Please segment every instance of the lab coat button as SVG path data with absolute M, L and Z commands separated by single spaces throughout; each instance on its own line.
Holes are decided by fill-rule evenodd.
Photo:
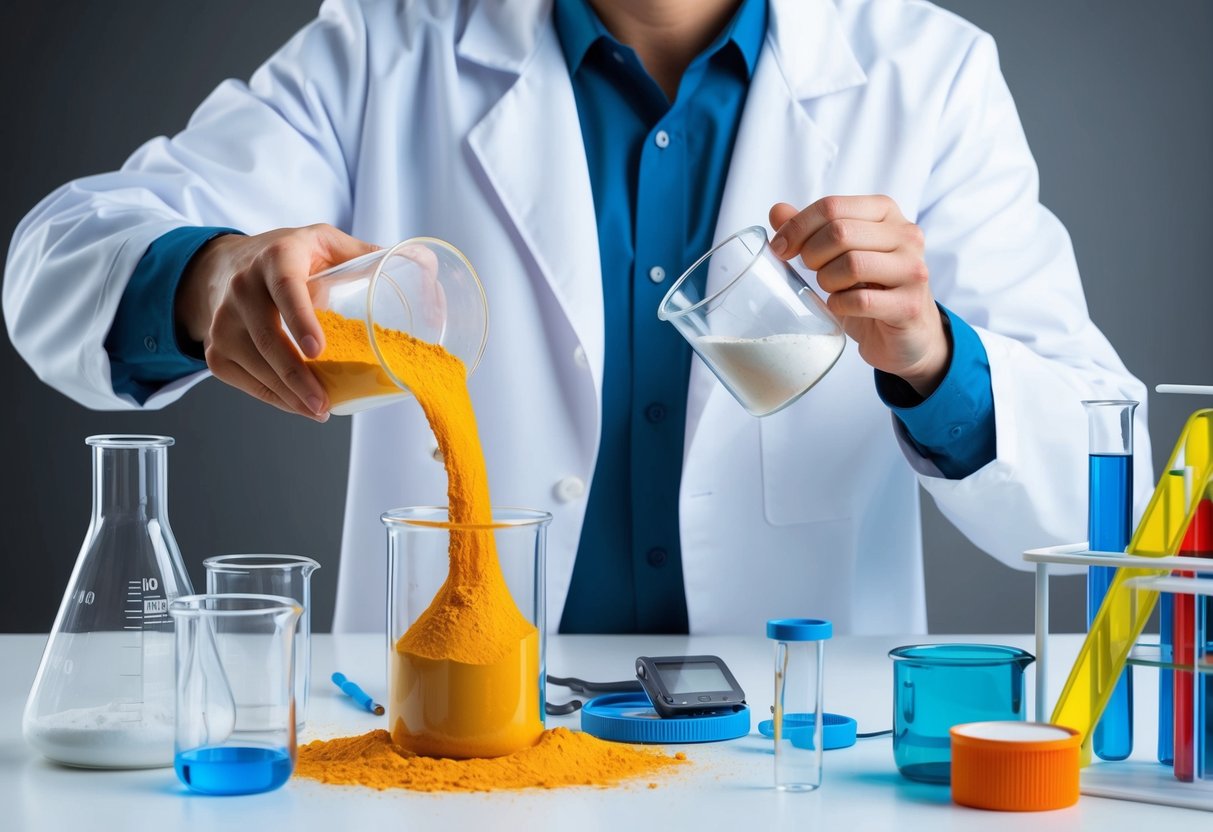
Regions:
M 573 352 L 573 358 L 574 362 L 578 367 L 583 368 L 588 367 L 588 359 L 584 349 L 581 345 L 577 345 Z
M 145 337 L 144 342 L 143 342 L 146 349 L 150 352 L 156 352 L 158 347 L 157 340 L 151 335 Z
M 439 463 L 444 463 L 444 456 L 440 447 L 436 446 L 431 450 L 431 455 L 434 460 Z
M 655 266 L 650 269 L 648 274 L 649 278 L 653 283 L 658 284 L 662 283 L 664 281 L 666 274 L 663 268 L 659 266 Z
M 666 407 L 660 403 L 655 402 L 648 405 L 645 410 L 645 416 L 648 421 L 655 424 L 662 422 L 665 418 L 667 413 Z
M 658 547 L 649 550 L 646 555 L 646 559 L 650 566 L 657 568 L 663 566 L 667 559 L 667 552 L 662 548 Z
M 665 130 L 659 130 L 654 137 L 654 141 L 657 147 L 661 149 L 664 149 L 670 145 L 670 136 Z
M 562 479 L 554 486 L 554 493 L 556 498 L 562 502 L 569 502 L 582 496 L 585 492 L 586 488 L 584 480 L 575 476 L 570 476 Z

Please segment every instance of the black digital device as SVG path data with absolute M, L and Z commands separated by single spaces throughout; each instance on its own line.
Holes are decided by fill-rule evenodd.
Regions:
M 640 657 L 636 659 L 636 676 L 660 716 L 666 718 L 727 711 L 737 711 L 745 707 L 745 693 L 720 657 L 709 655 L 694 656 Z

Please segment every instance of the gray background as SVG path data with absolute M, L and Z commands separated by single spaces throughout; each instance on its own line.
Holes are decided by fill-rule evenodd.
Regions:
M 946 0 L 945 5 L 993 34 L 1041 171 L 1043 200 L 1071 229 L 1092 313 L 1133 372 L 1150 385 L 1165 381 L 1213 383 L 1208 361 L 1213 290 L 1202 254 L 1213 223 L 1213 4 L 1198 0 L 1151 3 L 1103 0 Z M 201 584 L 201 560 L 210 554 L 245 550 L 311 554 L 325 565 L 315 577 L 314 627 L 325 631 L 331 618 L 344 499 L 349 422 L 337 417 L 324 427 L 280 414 L 210 380 L 180 403 L 158 413 L 90 413 L 41 384 L 4 338 L 0 340 L 0 376 L 6 396 L 0 419 L 8 481 L 0 513 L 0 632 L 48 631 L 88 522 L 90 460 L 82 438 L 102 432 L 166 432 L 179 440 L 170 455 L 172 521 L 196 586 Z M 0 194 L 0 232 L 6 236 L 42 195 L 71 178 L 115 168 L 145 139 L 181 129 L 198 102 L 224 77 L 245 77 L 315 13 L 315 0 L 125 0 L 118 2 L 11 0 L 0 5 L 0 97 L 6 118 L 0 141 L 5 184 Z M 928 503 L 925 509 L 929 620 L 934 632 L 1030 632 L 1032 580 L 984 556 L 948 525 Z M 1196 400 L 1152 396 L 1150 418 L 1156 468 Z M 1064 629 L 1080 630 L 1083 605 L 1079 578 L 1057 583 L 1055 617 Z

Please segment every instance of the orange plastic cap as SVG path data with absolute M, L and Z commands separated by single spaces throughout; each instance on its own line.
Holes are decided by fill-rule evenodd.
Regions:
M 1079 797 L 1079 749 L 1081 736 L 1076 730 L 1052 724 L 1007 721 L 968 723 L 951 728 L 951 787 L 953 800 L 960 805 L 996 811 L 1038 811 L 1064 808 L 1075 804 Z

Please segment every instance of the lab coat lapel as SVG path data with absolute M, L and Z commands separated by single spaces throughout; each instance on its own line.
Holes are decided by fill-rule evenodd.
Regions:
M 469 143 L 494 192 L 585 351 L 596 391 L 601 389 L 604 342 L 602 285 L 593 197 L 575 100 L 564 57 L 551 21 L 550 2 L 528 0 L 506 12 L 502 3 L 482 3 L 475 9 L 459 45 L 460 54 L 483 65 L 518 74 L 517 80 L 469 134 Z M 538 20 L 534 30 L 519 20 Z
M 845 39 L 833 4 L 827 0 L 771 0 L 767 36 L 752 78 L 733 151 L 715 231 L 715 244 L 748 225 L 766 226 L 770 207 L 781 200 L 802 207 L 823 196 L 826 175 L 838 152 L 840 137 L 832 137 L 806 113 L 805 101 L 862 84 L 867 80 Z M 702 362 L 694 361 L 689 384 L 685 456 L 689 456 L 710 399 L 728 395 Z M 707 292 L 720 288 L 708 283 Z

